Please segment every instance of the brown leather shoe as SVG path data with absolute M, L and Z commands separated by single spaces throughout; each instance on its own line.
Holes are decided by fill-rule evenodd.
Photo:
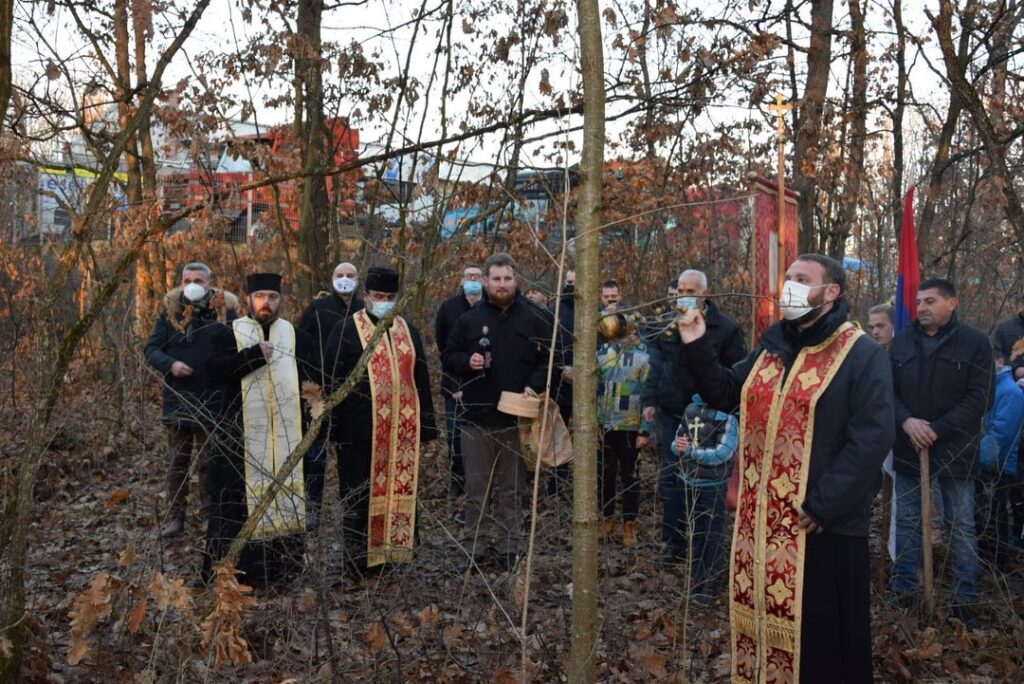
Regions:
M 599 532 L 599 541 L 605 541 L 611 539 L 614 534 L 616 519 L 613 517 L 609 517 L 604 519 L 602 526 Z
M 625 521 L 623 525 L 623 534 L 622 539 L 623 545 L 628 547 L 637 545 L 638 541 L 636 522 L 631 520 L 632 521 Z

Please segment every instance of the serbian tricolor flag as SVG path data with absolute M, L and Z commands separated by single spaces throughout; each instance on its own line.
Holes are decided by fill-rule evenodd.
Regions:
M 895 305 L 895 331 L 898 332 L 907 327 L 917 319 L 916 306 L 916 296 L 920 281 L 916 230 L 913 207 L 914 187 L 910 187 L 905 196 L 901 229 L 897 286 Z

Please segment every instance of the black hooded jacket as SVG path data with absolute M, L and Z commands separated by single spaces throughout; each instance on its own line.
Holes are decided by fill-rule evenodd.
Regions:
M 643 406 L 655 406 L 678 423 L 696 391 L 693 379 L 686 364 L 679 362 L 682 344 L 676 329 L 673 325 L 666 333 L 659 332 L 650 344 L 655 361 L 643 395 Z M 707 301 L 704 313 L 707 329 L 706 335 L 712 346 L 720 363 L 728 367 L 744 358 L 747 352 L 743 331 L 735 320 L 722 312 L 712 301 Z
M 326 353 L 327 343 L 335 324 L 360 310 L 365 308 L 364 301 L 353 294 L 350 303 L 346 303 L 339 294 L 333 292 L 323 296 L 319 296 L 312 301 L 301 316 L 296 328 L 310 335 L 318 344 L 316 350 L 321 368 L 329 369 Z
M 516 425 L 517 418 L 497 411 L 497 405 L 502 391 L 521 393 L 528 386 L 540 394 L 545 387 L 553 320 L 548 312 L 536 306 L 522 296 L 517 296 L 506 311 L 489 301 L 484 301 L 461 315 L 456 322 L 448 339 L 443 360 L 444 371 L 459 381 L 465 407 L 464 421 L 480 426 L 507 427 Z M 492 365 L 485 373 L 470 369 L 469 360 L 476 351 L 485 326 L 491 343 Z M 560 345 L 556 343 L 555 366 L 561 366 Z
M 991 404 L 994 388 L 994 365 L 991 346 L 984 332 L 959 323 L 955 317 L 935 335 L 932 341 L 934 348 L 929 354 L 924 347 L 926 334 L 920 324 L 916 322 L 895 336 L 889 350 L 894 384 L 897 433 L 894 449 L 894 468 L 898 473 L 911 475 L 919 473 L 919 457 L 902 427 L 906 418 L 913 417 L 929 421 L 939 440 L 929 449 L 930 469 L 933 476 L 963 479 L 971 477 L 975 472 L 984 416 Z
M 459 317 L 475 305 L 469 302 L 464 293 L 460 289 L 460 293 L 443 302 L 438 311 L 435 318 L 435 338 L 439 352 L 443 356 L 452 328 Z M 458 391 L 459 381 L 446 373 L 442 373 L 442 390 L 446 396 Z M 486 297 L 482 297 L 477 303 Z
M 868 536 L 871 504 L 881 484 L 881 466 L 894 440 L 892 379 L 887 354 L 867 335 L 862 335 L 856 341 L 816 405 L 810 466 L 803 509 L 829 533 L 859 537 Z M 824 342 L 847 320 L 848 308 L 845 300 L 841 300 L 809 329 L 800 330 L 790 322 L 776 323 L 765 332 L 760 344 L 753 352 L 730 368 L 720 366 L 708 335 L 683 346 L 680 363 L 687 366 L 703 399 L 710 405 L 724 411 L 734 411 L 740 403 L 742 386 L 759 357 L 766 352 L 780 355 L 788 374 L 801 350 Z

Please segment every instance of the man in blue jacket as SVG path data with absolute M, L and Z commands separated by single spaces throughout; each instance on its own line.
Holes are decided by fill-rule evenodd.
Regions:
M 895 399 L 895 418 L 898 427 L 894 449 L 896 524 L 896 558 L 889 587 L 897 603 L 910 603 L 916 588 L 922 559 L 920 463 L 919 452 L 928 449 L 931 476 L 939 481 L 947 525 L 950 531 L 950 557 L 954 583 L 953 616 L 969 627 L 975 627 L 974 605 L 977 601 L 976 577 L 978 569 L 975 511 L 975 483 L 981 425 L 993 392 L 993 362 L 991 345 L 985 333 L 958 322 L 956 315 L 958 302 L 954 285 L 946 279 L 934 278 L 921 281 L 917 295 L 918 320 L 895 337 L 890 350 Z
M 165 305 L 144 348 L 147 362 L 163 374 L 163 402 L 162 421 L 168 434 L 167 512 L 160 536 L 168 539 L 183 533 L 190 467 L 193 453 L 197 454 L 202 523 L 205 529 L 208 511 L 205 481 L 207 459 L 204 450 L 220 408 L 220 390 L 207 376 L 206 367 L 214 334 L 221 327 L 218 323 L 229 323 L 237 317 L 238 301 L 236 295 L 211 287 L 211 272 L 208 265 L 194 261 L 183 268 L 180 285 L 168 292 L 164 299 Z

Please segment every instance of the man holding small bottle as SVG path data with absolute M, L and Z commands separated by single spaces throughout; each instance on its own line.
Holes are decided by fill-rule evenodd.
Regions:
M 501 392 L 535 394 L 544 391 L 553 322 L 551 316 L 519 294 L 515 262 L 509 254 L 499 253 L 488 258 L 484 268 L 485 299 L 459 317 L 449 335 L 443 357 L 444 371 L 457 379 L 462 388 L 465 413 L 461 416 L 463 461 L 465 467 L 467 502 L 459 565 L 465 570 L 470 561 L 480 564 L 492 544 L 498 552 L 500 568 L 508 570 L 515 565 L 522 538 L 522 497 L 525 485 L 525 470 L 520 457 L 517 418 L 497 410 Z M 495 505 L 489 508 L 487 504 L 492 497 Z M 555 365 L 561 361 L 556 350 Z

